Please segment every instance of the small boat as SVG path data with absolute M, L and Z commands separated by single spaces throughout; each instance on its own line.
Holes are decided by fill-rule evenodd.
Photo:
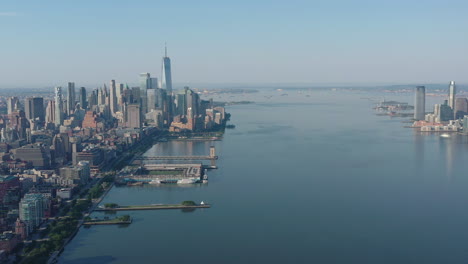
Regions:
M 443 138 L 448 138 L 451 136 L 449 134 L 445 133 L 443 134 L 441 134 L 440 137 Z
M 148 183 L 151 184 L 161 184 L 161 180 L 157 179 L 153 180 L 152 180 Z
M 177 181 L 177 184 L 192 184 L 197 182 L 197 179 L 191 178 L 187 179 L 182 179 Z

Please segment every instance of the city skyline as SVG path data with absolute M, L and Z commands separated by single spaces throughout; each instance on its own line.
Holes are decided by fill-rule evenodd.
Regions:
M 112 79 L 137 82 L 137 74 L 143 72 L 161 73 L 160 59 L 163 55 L 166 41 L 175 62 L 171 69 L 178 74 L 172 77 L 182 86 L 194 83 L 443 83 L 447 80 L 456 80 L 458 84 L 468 82 L 464 74 L 468 69 L 466 62 L 468 58 L 463 46 L 467 41 L 465 34 L 459 34 L 468 24 L 464 14 L 468 4 L 458 1 L 443 2 L 430 1 L 422 5 L 400 1 L 389 3 L 368 3 L 364 1 L 309 2 L 299 1 L 289 4 L 273 1 L 222 3 L 209 1 L 198 3 L 187 2 L 183 5 L 175 3 L 143 1 L 129 3 L 117 2 L 88 2 L 53 4 L 47 1 L 39 3 L 29 1 L 21 3 L 5 3 L 0 9 L 0 31 L 6 41 L 0 55 L 4 63 L 0 66 L 1 88 L 57 86 L 72 80 L 84 86 L 90 86 Z M 147 36 L 141 41 L 141 35 Z

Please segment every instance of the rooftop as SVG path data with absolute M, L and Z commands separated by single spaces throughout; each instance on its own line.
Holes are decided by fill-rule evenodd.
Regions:
M 5 182 L 6 182 L 16 179 L 14 178 L 18 178 L 16 176 L 8 175 L 0 175 L 0 183 Z

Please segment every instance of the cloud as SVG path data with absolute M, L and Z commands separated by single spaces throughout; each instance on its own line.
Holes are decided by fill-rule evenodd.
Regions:
M 18 16 L 19 14 L 15 12 L 0 12 L 0 17 L 4 17 L 7 16 L 9 17 Z

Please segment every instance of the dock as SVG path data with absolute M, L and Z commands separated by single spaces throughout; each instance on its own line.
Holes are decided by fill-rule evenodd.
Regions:
M 97 225 L 117 225 L 126 224 L 130 224 L 132 223 L 131 219 L 130 221 L 121 221 L 103 220 L 98 220 L 96 221 L 87 221 L 83 223 L 84 226 Z
M 208 204 L 194 205 L 179 205 L 175 204 L 177 205 L 156 205 L 126 206 L 120 206 L 113 208 L 97 208 L 93 211 L 126 211 L 147 210 L 158 210 L 177 209 L 188 209 L 205 208 L 209 208 L 212 206 Z

